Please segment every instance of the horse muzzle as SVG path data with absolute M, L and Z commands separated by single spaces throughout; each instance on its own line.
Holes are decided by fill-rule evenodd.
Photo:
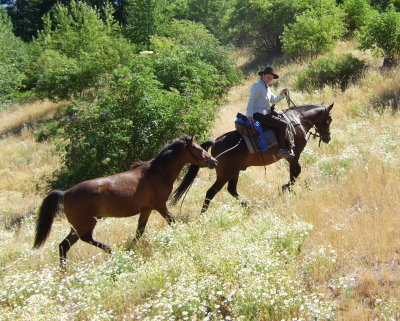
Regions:
M 206 160 L 206 164 L 208 168 L 213 169 L 218 165 L 218 160 L 215 160 L 217 159 L 210 157 L 212 158 L 210 158 Z
M 325 135 L 321 136 L 320 137 L 320 138 L 323 142 L 328 144 L 330 142 L 331 138 L 330 134 Z

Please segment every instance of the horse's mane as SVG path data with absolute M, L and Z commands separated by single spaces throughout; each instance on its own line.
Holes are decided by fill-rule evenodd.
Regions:
M 319 107 L 324 107 L 324 105 L 322 104 L 302 104 L 304 105 L 294 106 L 293 106 L 288 109 L 284 110 L 285 112 L 287 111 L 296 110 L 297 108 L 302 110 L 302 111 L 311 109 Z
M 168 143 L 164 145 L 164 146 L 157 156 L 152 160 L 151 159 L 152 164 L 156 165 L 161 162 L 162 162 L 169 157 L 173 150 L 175 150 L 177 146 L 185 145 L 190 141 L 191 137 L 185 134 L 180 136 L 181 137 L 174 139 L 169 145 Z
M 165 160 L 178 145 L 186 144 L 190 141 L 191 137 L 185 134 L 183 135 L 182 135 L 178 138 L 174 139 L 171 143 L 167 143 L 162 147 L 160 152 L 159 153 L 155 158 L 148 161 L 136 160 L 130 164 L 129 169 L 130 170 L 134 169 L 147 164 L 149 163 L 156 164 Z
M 132 162 L 129 167 L 130 170 L 137 168 L 148 163 L 148 161 L 145 161 L 137 160 L 133 162 Z

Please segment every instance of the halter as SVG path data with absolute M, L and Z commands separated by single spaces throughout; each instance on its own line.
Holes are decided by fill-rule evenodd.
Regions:
M 286 88 L 286 99 L 290 110 L 290 104 L 292 104 L 295 109 L 301 114 L 310 126 L 311 126 L 310 131 L 308 135 L 308 139 L 306 140 L 309 140 L 310 136 L 313 136 L 315 138 L 319 137 L 319 146 L 320 148 L 321 141 L 323 136 L 320 133 L 318 129 L 304 114 L 294 103 L 290 98 L 289 89 Z M 315 131 L 313 134 L 311 131 L 311 129 L 314 129 Z M 325 109 L 327 113 L 327 110 L 325 106 L 321 106 L 325 108 Z
M 192 156 L 196 161 L 198 166 L 200 167 L 200 162 L 204 160 L 206 162 L 204 163 L 208 165 L 208 163 L 209 159 L 198 159 L 194 154 L 190 147 L 186 144 L 186 146 Z
M 186 146 L 191 155 L 195 160 L 196 161 L 198 166 L 200 166 L 200 161 L 194 154 L 191 149 L 188 145 L 187 143 Z

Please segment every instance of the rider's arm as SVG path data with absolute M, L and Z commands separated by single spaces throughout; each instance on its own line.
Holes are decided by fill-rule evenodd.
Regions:
M 270 96 L 269 99 L 271 103 L 275 104 L 282 100 L 286 95 L 286 89 L 284 89 L 276 96 L 271 93 L 271 91 L 268 92 L 270 92 Z

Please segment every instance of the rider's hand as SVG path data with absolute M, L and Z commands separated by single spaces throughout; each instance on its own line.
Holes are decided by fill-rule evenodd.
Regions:
M 281 93 L 282 96 L 286 96 L 287 92 L 287 89 L 286 88 L 282 90 Z
M 254 122 L 253 121 L 253 117 L 247 117 L 250 123 Z

